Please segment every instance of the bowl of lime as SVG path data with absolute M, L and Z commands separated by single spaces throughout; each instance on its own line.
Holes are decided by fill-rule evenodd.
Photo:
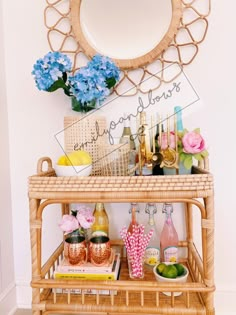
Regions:
M 189 272 L 188 268 L 184 265 L 180 263 L 174 263 L 165 262 L 157 264 L 153 269 L 153 272 L 157 281 L 161 282 L 172 283 L 172 284 L 177 283 L 185 283 L 187 280 L 189 273 Z M 174 296 L 178 296 L 182 294 L 182 292 L 174 292 Z M 166 296 L 171 296 L 171 292 L 163 292 L 163 294 L 168 295 Z
M 66 155 L 60 156 L 60 157 L 54 167 L 57 176 L 88 176 L 91 174 L 92 170 L 92 159 L 89 153 L 85 151 L 81 150 L 77 150 L 79 151 L 74 151 Z

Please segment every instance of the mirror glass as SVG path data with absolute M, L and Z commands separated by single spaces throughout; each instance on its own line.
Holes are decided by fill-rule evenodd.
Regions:
M 131 59 L 139 57 L 146 54 L 156 47 L 167 32 L 170 26 L 172 17 L 172 0 L 86 0 L 82 0 L 79 14 L 81 29 L 88 43 L 98 52 L 109 57 L 119 59 Z

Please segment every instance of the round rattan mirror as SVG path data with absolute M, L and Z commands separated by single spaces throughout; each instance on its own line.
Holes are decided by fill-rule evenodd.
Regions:
M 143 17 L 141 23 L 143 25 L 147 23 L 149 19 L 149 14 L 148 5 L 154 11 L 151 6 L 157 5 L 156 10 L 161 11 L 166 18 L 161 20 L 161 13 L 155 21 L 155 15 L 152 15 L 152 23 L 159 22 L 163 24 L 159 33 L 152 30 L 157 27 L 153 24 L 149 24 L 145 31 L 138 35 L 136 39 L 136 44 L 128 38 L 128 41 L 135 47 L 133 51 L 128 54 L 120 53 L 126 51 L 123 47 L 117 51 L 118 44 L 115 49 L 108 51 L 108 55 L 114 59 L 122 70 L 122 78 L 114 90 L 116 94 L 121 95 L 134 95 L 139 92 L 144 93 L 148 93 L 150 89 L 154 90 L 159 88 L 163 83 L 173 81 L 182 71 L 183 67 L 190 64 L 195 58 L 199 51 L 199 46 L 205 39 L 208 28 L 208 19 L 211 9 L 211 0 L 120 0 L 46 0 L 47 4 L 44 13 L 44 21 L 48 31 L 47 35 L 50 48 L 53 51 L 60 51 L 71 56 L 73 60 L 73 71 L 87 64 L 87 61 L 97 52 L 101 52 L 106 55 L 106 47 L 111 48 L 108 40 L 105 44 L 108 46 L 103 47 L 97 41 L 93 28 L 88 20 L 81 21 L 81 11 L 83 20 L 86 16 L 95 17 L 98 22 L 100 17 L 98 10 L 99 4 L 103 10 L 102 4 L 117 5 L 123 15 L 117 18 L 121 21 L 117 26 L 116 33 L 121 29 L 120 25 L 123 21 L 122 17 L 126 11 L 127 3 L 133 4 L 130 8 L 125 25 L 123 28 L 122 35 L 127 31 L 132 19 L 133 15 L 144 10 L 142 6 L 144 4 L 147 8 L 142 13 Z M 111 21 L 107 18 L 102 27 L 113 27 Z M 145 38 L 152 39 L 148 43 L 142 40 Z M 133 24 L 137 26 L 137 18 L 133 20 Z M 169 69 L 173 65 L 171 73 L 165 69 Z M 119 3 L 123 3 L 123 7 L 119 7 Z M 139 10 L 136 8 L 140 2 Z M 88 5 L 90 10 L 86 11 Z M 139 46 L 144 46 L 141 50 Z M 153 32 L 154 36 L 149 35 Z M 129 94 L 125 92 L 129 90 Z
M 77 41 L 81 46 L 87 55 L 91 58 L 95 53 L 100 53 L 108 56 L 114 59 L 118 66 L 123 69 L 135 69 L 151 62 L 157 58 L 168 46 L 177 32 L 182 14 L 182 7 L 181 0 L 128 0 L 101 0 L 97 1 L 91 0 L 71 0 L 71 23 L 73 32 Z

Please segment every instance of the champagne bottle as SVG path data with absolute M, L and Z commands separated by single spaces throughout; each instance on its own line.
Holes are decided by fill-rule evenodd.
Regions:
M 92 225 L 91 230 L 91 235 L 92 237 L 97 236 L 109 236 L 109 221 L 108 216 L 106 212 L 105 207 L 103 203 L 96 203 L 93 215 L 95 218 L 94 224 Z
M 151 229 L 154 231 L 152 236 L 147 247 L 145 251 L 145 264 L 152 267 L 159 263 L 160 261 L 160 238 L 155 222 L 154 218 L 154 214 L 157 212 L 156 205 L 153 203 L 148 203 L 146 206 L 145 213 L 149 214 L 148 215 L 148 221 L 145 227 L 145 234 L 148 234 Z
M 140 169 L 136 172 L 138 176 L 139 175 L 152 175 L 152 163 L 151 158 L 152 160 L 152 155 L 150 143 L 149 127 L 146 121 L 146 112 L 141 112 L 140 114 L 140 118 L 139 137 L 139 143 L 140 141 L 139 149 L 138 162 L 139 160 Z
M 152 157 L 152 175 L 164 175 L 163 170 L 164 169 L 160 167 L 160 165 L 162 161 L 162 156 L 160 153 L 160 149 L 158 141 L 159 141 L 160 127 L 160 123 L 161 125 L 161 132 L 164 132 L 164 128 L 163 124 L 161 124 L 159 115 L 158 114 L 157 121 L 157 127 L 155 137 L 155 142 L 154 140 L 155 146 L 155 150 L 152 151 L 155 152 Z
M 131 207 L 129 211 L 130 214 L 131 212 L 131 221 L 128 228 L 128 232 L 133 233 L 134 226 L 137 226 L 138 225 L 137 216 L 138 212 L 139 214 L 139 207 L 137 203 L 131 203 Z
M 140 113 L 140 126 L 141 136 L 143 136 L 143 156 L 146 162 L 148 162 L 148 155 L 150 154 L 151 150 L 150 146 L 150 142 L 149 127 L 146 120 L 146 111 L 145 113 L 144 111 Z
M 183 130 L 182 114 L 182 108 L 180 106 L 175 106 L 174 111 L 174 112 L 176 116 L 177 127 L 177 131 L 182 132 Z
M 130 119 L 127 114 L 128 113 L 124 113 L 124 123 L 122 135 L 120 139 L 120 143 L 124 143 L 128 142 L 130 145 L 130 150 L 135 150 L 135 144 L 131 131 L 130 123 Z
M 164 225 L 162 230 L 160 239 L 161 255 L 161 260 L 164 262 L 177 262 L 178 260 L 178 241 L 179 243 L 178 235 L 175 228 L 172 220 L 173 206 L 171 203 L 166 203 L 163 205 L 163 209 L 162 211 L 166 216 Z

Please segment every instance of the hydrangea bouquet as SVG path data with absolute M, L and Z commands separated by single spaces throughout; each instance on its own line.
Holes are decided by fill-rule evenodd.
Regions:
M 63 215 L 61 222 L 60 221 L 59 226 L 65 234 L 76 234 L 85 235 L 85 230 L 89 229 L 91 227 L 95 220 L 93 215 L 92 212 L 91 208 L 88 207 L 84 205 L 78 207 L 78 209 L 74 210 L 71 211 L 71 214 L 67 215 Z
M 113 61 L 108 57 L 99 55 L 95 55 L 92 59 L 86 66 L 82 67 L 73 74 L 72 73 L 72 63 L 68 56 L 59 52 L 49 52 L 42 58 L 38 59 L 34 65 L 32 73 L 36 83 L 37 89 L 45 91 L 52 92 L 62 88 L 67 96 L 71 97 L 72 101 L 72 109 L 79 112 L 87 112 L 95 108 L 103 102 L 110 93 L 110 89 L 118 82 L 120 75 L 120 71 Z
M 194 158 L 199 161 L 203 160 L 204 158 L 208 156 L 208 152 L 206 149 L 205 141 L 200 133 L 200 129 L 196 129 L 190 132 L 186 129 L 182 132 L 178 132 L 178 147 L 179 159 L 183 164 L 186 169 L 190 169 L 192 167 Z M 161 148 L 162 149 L 166 149 L 168 146 L 168 138 L 167 133 L 162 133 Z M 169 142 L 169 147 L 173 149 L 175 149 L 175 134 L 172 130 L 172 132 L 170 132 Z

